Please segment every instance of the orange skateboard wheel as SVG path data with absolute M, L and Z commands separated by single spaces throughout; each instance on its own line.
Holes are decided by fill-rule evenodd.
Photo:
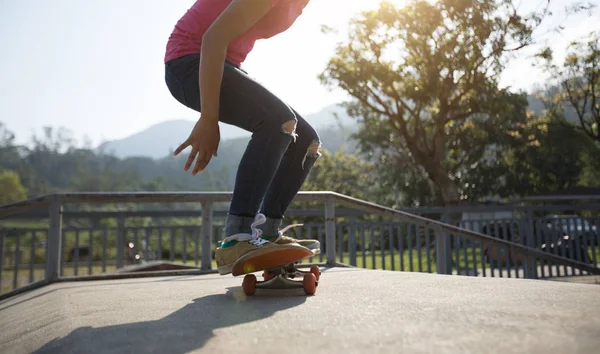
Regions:
M 316 290 L 316 278 L 315 274 L 311 273 L 306 273 L 303 278 L 303 288 L 305 292 L 307 295 L 311 295 L 315 294 Z
M 257 280 L 255 275 L 253 274 L 247 274 L 244 278 L 242 285 L 242 287 L 244 292 L 247 296 L 251 296 L 255 294 L 256 290 L 256 284 Z
M 317 282 L 320 278 L 321 273 L 319 267 L 315 265 L 314 265 L 310 267 L 310 272 L 315 275 L 316 280 Z

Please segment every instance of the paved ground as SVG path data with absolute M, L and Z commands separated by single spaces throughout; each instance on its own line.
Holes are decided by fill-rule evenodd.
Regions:
M 483 278 L 337 268 L 324 270 L 317 294 L 307 298 L 301 290 L 258 291 L 256 296 L 247 298 L 241 292 L 241 278 L 213 275 L 133 279 L 55 284 L 0 302 L 0 353 L 129 353 L 133 352 L 174 353 L 385 353 L 592 353 L 600 346 L 600 293 L 598 286 L 538 280 Z
M 491 277 L 507 277 L 524 278 L 525 274 L 522 267 L 514 267 L 510 268 L 505 266 L 499 269 L 496 267 L 492 268 L 489 264 L 486 264 L 486 268 L 478 268 L 476 274 L 472 268 L 468 269 L 453 269 L 453 274 L 468 275 L 474 276 L 472 275 Z M 583 272 L 575 268 L 553 265 L 539 265 L 537 268 L 537 273 L 540 278 L 551 278 L 555 279 L 564 278 L 577 278 L 581 276 L 589 276 L 587 272 Z M 600 268 L 600 262 L 595 266 Z
M 558 281 L 574 283 L 591 284 L 593 284 L 600 285 L 600 276 L 596 275 L 583 275 L 583 276 L 561 277 L 551 278 L 547 278 L 547 280 Z

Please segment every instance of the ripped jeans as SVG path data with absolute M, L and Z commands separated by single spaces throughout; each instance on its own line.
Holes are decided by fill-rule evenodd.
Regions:
M 284 213 L 301 187 L 320 154 L 319 149 L 321 145 L 318 133 L 295 111 L 239 68 L 226 61 L 223 74 L 220 97 L 220 122 L 233 125 L 252 133 L 252 137 L 240 162 L 236 177 L 233 195 L 224 230 L 225 237 L 240 233 L 251 233 L 251 225 L 259 209 L 267 218 L 267 222 L 259 226 L 265 236 L 276 236 L 283 221 Z M 170 61 L 165 64 L 165 79 L 167 86 L 174 98 L 184 105 L 196 111 L 201 112 L 198 78 L 200 54 L 191 54 Z

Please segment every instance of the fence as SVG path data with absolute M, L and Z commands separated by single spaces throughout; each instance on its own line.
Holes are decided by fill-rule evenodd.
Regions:
M 289 215 L 296 220 L 306 219 L 304 226 L 292 230 L 292 235 L 298 238 L 317 238 L 321 243 L 323 252 L 305 263 L 320 263 L 332 266 L 344 264 L 364 268 L 479 276 L 540 278 L 570 275 L 600 274 L 598 267 L 600 235 L 598 231 L 600 204 L 537 206 L 483 206 L 455 208 L 427 208 L 398 211 L 331 192 L 300 192 L 298 201 L 318 201 L 325 205 L 324 210 L 291 210 Z M 0 227 L 0 281 L 3 297 L 55 281 L 103 274 L 117 276 L 135 271 L 134 265 L 159 260 L 196 268 L 201 272 L 215 271 L 213 252 L 220 238 L 225 212 L 212 209 L 215 204 L 229 201 L 230 193 L 145 193 L 91 194 L 52 195 L 0 208 L 0 217 L 25 218 L 47 218 L 48 227 Z M 168 202 L 199 202 L 203 206 L 201 211 L 92 212 L 62 211 L 65 205 L 87 203 L 140 203 Z M 198 221 L 183 225 L 167 225 L 161 224 L 131 225 L 130 218 L 143 217 L 163 220 L 167 218 L 194 218 Z M 88 218 L 113 220 L 111 225 L 76 226 L 74 221 Z M 558 210 L 582 213 L 588 216 L 558 217 L 547 215 Z M 30 211 L 47 206 L 48 212 L 35 214 Z M 65 220 L 72 221 L 63 226 Z

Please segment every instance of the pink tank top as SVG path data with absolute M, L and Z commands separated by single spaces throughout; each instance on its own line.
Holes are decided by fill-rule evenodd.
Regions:
M 189 54 L 196 54 L 200 52 L 202 36 L 226 7 L 230 4 L 232 0 L 197 0 L 177 23 L 167 42 L 164 62 Z M 269 38 L 286 30 L 293 24 L 310 0 L 271 0 L 271 10 L 251 28 L 245 33 L 231 42 L 227 52 L 227 59 L 239 67 L 248 54 L 253 48 L 256 40 Z

